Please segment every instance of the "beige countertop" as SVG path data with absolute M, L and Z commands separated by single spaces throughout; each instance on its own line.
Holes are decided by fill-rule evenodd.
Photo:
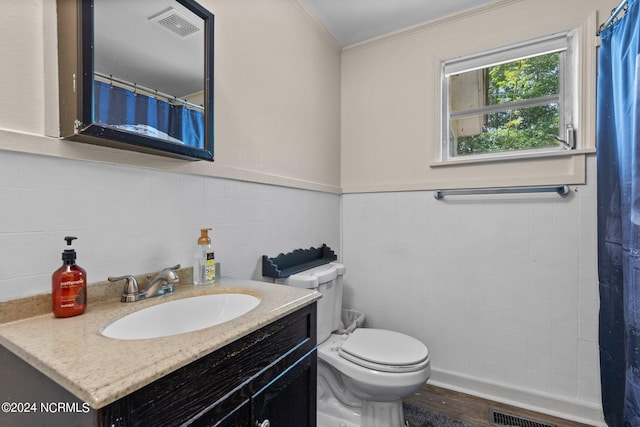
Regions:
M 244 336 L 317 300 L 321 295 L 315 291 L 261 282 L 223 277 L 214 284 L 205 286 L 177 285 L 173 294 L 132 303 L 121 303 L 118 298 L 106 298 L 93 304 L 90 293 L 86 312 L 79 316 L 57 319 L 50 312 L 12 321 L 7 314 L 7 303 L 3 304 L 5 323 L 0 324 L 0 343 L 54 381 L 94 408 L 99 409 L 152 382 Z M 104 337 L 100 333 L 108 324 L 125 315 L 149 306 L 172 300 L 201 295 L 232 292 L 247 293 L 261 298 L 260 304 L 248 313 L 228 322 L 201 330 L 167 337 L 137 340 L 121 340 Z

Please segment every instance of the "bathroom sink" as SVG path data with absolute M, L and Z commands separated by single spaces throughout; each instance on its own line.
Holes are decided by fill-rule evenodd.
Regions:
M 237 293 L 222 293 L 188 298 L 166 302 L 140 310 L 125 316 L 108 325 L 102 332 L 104 336 L 117 339 L 128 340 L 133 340 L 163 337 L 190 332 L 206 328 L 229 321 L 241 316 L 259 305 L 260 299 L 252 295 Z

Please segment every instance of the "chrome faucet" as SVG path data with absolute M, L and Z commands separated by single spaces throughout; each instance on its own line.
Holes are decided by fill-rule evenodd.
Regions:
M 173 293 L 173 283 L 179 282 L 179 276 L 175 270 L 180 269 L 179 263 L 178 265 L 164 269 L 157 274 L 149 283 L 147 288 L 144 292 L 145 298 L 162 295 L 166 293 Z
M 166 268 L 161 271 L 154 277 L 150 280 L 146 289 L 140 292 L 137 281 L 134 276 L 130 275 L 115 277 L 109 276 L 107 280 L 114 282 L 122 280 L 126 280 L 125 286 L 121 298 L 121 302 L 133 302 L 142 300 L 150 297 L 163 295 L 173 292 L 173 283 L 179 282 L 179 277 L 176 270 L 180 268 L 179 264 L 172 267 Z

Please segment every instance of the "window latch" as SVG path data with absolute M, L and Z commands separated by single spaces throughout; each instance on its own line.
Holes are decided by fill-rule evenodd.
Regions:
M 556 136 L 555 138 L 562 146 L 565 150 L 571 150 L 575 148 L 575 131 L 572 125 L 568 125 L 566 126 L 565 135 L 565 139 L 562 139 Z

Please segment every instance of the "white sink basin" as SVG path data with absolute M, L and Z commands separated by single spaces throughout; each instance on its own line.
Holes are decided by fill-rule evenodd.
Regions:
M 163 303 L 143 309 L 125 316 L 113 322 L 102 331 L 102 335 L 107 337 L 125 340 L 133 340 L 163 337 L 190 332 L 206 328 L 232 320 L 250 311 L 259 304 L 260 299 L 252 295 L 235 293 L 224 293 L 192 297 Z

